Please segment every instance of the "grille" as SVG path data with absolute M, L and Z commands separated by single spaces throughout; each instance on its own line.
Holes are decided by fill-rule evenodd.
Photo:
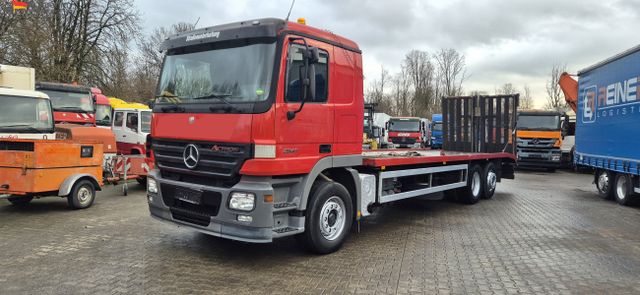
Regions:
M 15 151 L 34 151 L 34 143 L 32 142 L 17 142 L 4 141 L 0 142 L 0 150 Z
M 250 144 L 239 144 L 200 142 L 174 141 L 153 139 L 152 148 L 157 166 L 164 175 L 166 173 L 171 179 L 193 183 L 212 185 L 217 180 L 224 181 L 237 180 L 239 171 L 243 163 L 251 157 L 252 148 Z M 193 144 L 197 147 L 200 157 L 197 166 L 192 169 L 187 168 L 184 162 L 183 155 L 185 149 L 189 144 Z
M 163 203 L 170 208 L 173 218 L 179 220 L 196 224 L 203 226 L 208 226 L 210 221 L 210 217 L 217 216 L 219 210 L 222 197 L 221 193 L 210 191 L 203 191 L 201 199 L 201 204 L 194 204 L 182 201 L 175 198 L 175 192 L 176 186 L 168 184 L 161 184 Z
M 556 141 L 556 139 L 544 138 L 519 138 L 518 137 L 517 142 L 518 147 L 539 148 L 546 148 L 553 147 Z
M 416 138 L 402 137 L 392 137 L 389 139 L 392 143 L 397 144 L 415 144 L 416 142 Z

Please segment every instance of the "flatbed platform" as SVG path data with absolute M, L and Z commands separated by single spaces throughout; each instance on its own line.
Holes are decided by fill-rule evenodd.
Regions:
M 443 163 L 463 162 L 476 160 L 507 159 L 516 160 L 515 155 L 506 152 L 492 153 L 481 153 L 459 152 L 438 150 L 422 149 L 414 149 L 410 150 L 385 150 L 367 151 L 362 153 L 363 157 L 363 165 L 367 166 L 380 168 L 384 167 L 408 165 Z

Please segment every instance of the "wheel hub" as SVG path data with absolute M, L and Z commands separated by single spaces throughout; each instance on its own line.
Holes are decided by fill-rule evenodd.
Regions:
M 497 182 L 497 176 L 495 172 L 491 170 L 490 170 L 487 175 L 487 179 L 488 189 L 491 191 L 495 190 Z
M 618 198 L 622 200 L 626 198 L 627 192 L 627 181 L 625 177 L 621 177 L 617 182 L 617 186 L 616 189 Z
M 472 192 L 474 197 L 478 196 L 480 192 L 480 188 L 481 178 L 479 174 L 480 173 L 475 172 L 473 175 L 472 182 Z
M 321 213 L 320 214 L 320 227 L 321 233 L 324 238 L 328 240 L 335 240 L 341 234 L 344 229 L 346 223 L 345 216 L 345 207 L 343 200 L 337 196 L 332 196 L 323 204 Z
M 598 187 L 603 191 L 607 191 L 607 190 L 609 186 L 609 178 L 607 173 L 601 173 L 598 178 Z
M 87 202 L 90 198 L 90 192 L 87 188 L 83 187 L 79 189 L 78 194 L 78 198 L 81 203 L 83 203 Z

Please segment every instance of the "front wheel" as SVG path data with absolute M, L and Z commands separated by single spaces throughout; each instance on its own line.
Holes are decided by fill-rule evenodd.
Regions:
M 320 180 L 312 186 L 311 197 L 307 206 L 308 210 L 305 220 L 305 232 L 299 237 L 309 250 L 319 254 L 326 254 L 334 252 L 341 247 L 349 233 L 353 220 L 353 208 L 351 198 L 346 188 L 341 184 L 331 181 Z
M 33 196 L 15 196 L 13 197 L 9 197 L 8 200 L 12 205 L 17 206 L 23 206 L 28 204 L 33 200 Z
M 90 207 L 94 202 L 96 193 L 93 183 L 88 180 L 80 180 L 75 183 L 70 193 L 67 197 L 69 206 L 73 209 L 84 209 Z

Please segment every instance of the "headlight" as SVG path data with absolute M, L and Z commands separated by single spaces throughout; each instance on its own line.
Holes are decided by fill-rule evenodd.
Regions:
M 147 178 L 147 189 L 148 193 L 158 194 L 157 184 L 156 180 L 152 178 L 148 177 Z
M 231 209 L 243 211 L 250 211 L 254 209 L 255 205 L 255 194 L 251 193 L 241 192 L 233 192 L 230 199 L 229 204 L 229 208 Z

